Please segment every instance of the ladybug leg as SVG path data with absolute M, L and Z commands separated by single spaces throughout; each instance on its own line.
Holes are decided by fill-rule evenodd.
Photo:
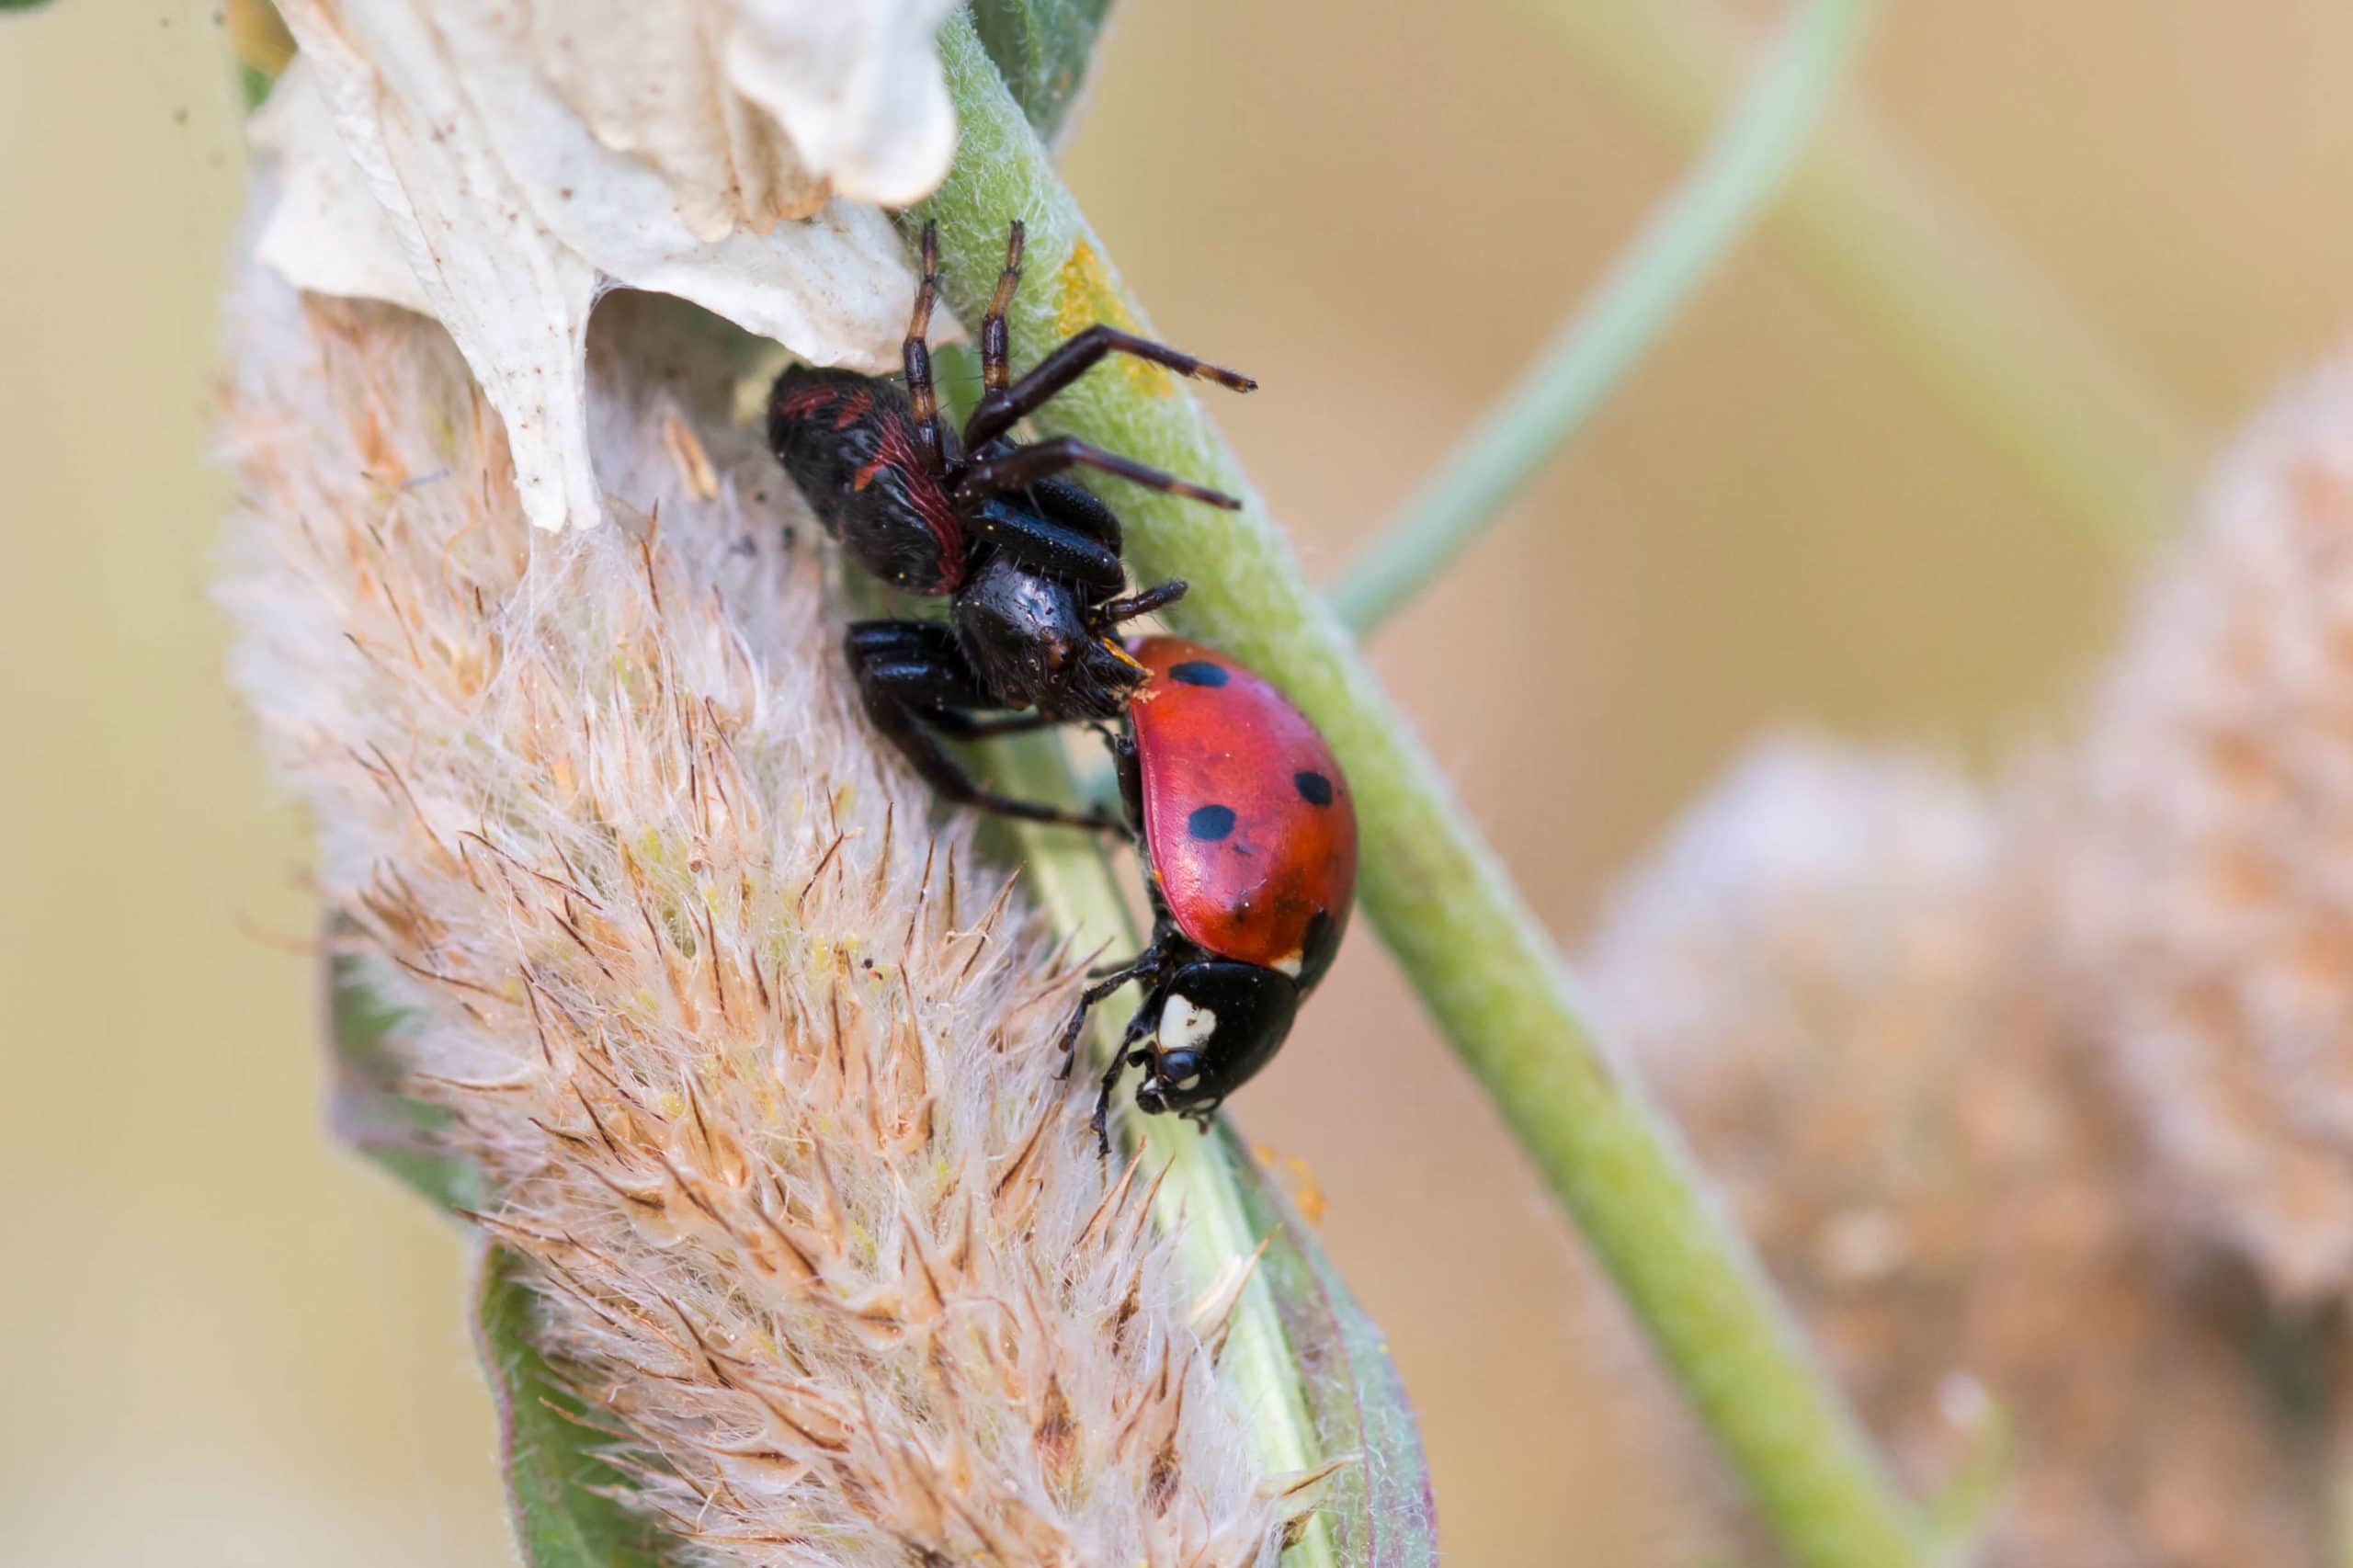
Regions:
M 1118 778 L 1123 808 L 1131 835 L 1140 843 L 1143 835 L 1142 786 L 1139 756 L 1131 731 L 1123 729 L 1109 738 L 1114 770 Z M 1146 878 L 1146 888 L 1154 907 L 1156 928 L 1168 929 L 1168 916 L 1162 901 L 1157 879 Z
M 926 222 L 921 240 L 923 272 L 903 345 L 903 364 L 915 426 L 916 447 L 927 472 L 934 477 L 944 477 L 948 463 L 928 352 L 927 331 L 938 292 L 937 223 Z
M 1006 796 L 979 786 L 944 748 L 935 730 L 977 729 L 983 722 L 969 720 L 954 710 L 993 707 L 943 630 L 926 623 L 863 622 L 851 627 L 846 647 L 868 717 L 944 801 L 1025 820 L 1113 832 L 1124 831 L 1124 823 L 1106 813 L 1079 812 Z
M 1067 1020 L 1059 1043 L 1064 1060 L 1056 1076 L 1066 1079 L 1073 1069 L 1083 1029 L 1092 1007 L 1131 982 L 1155 980 L 1166 963 L 1165 951 L 1156 940 L 1126 964 L 1104 971 L 1084 990 L 1071 1017 Z M 1144 1017 L 1142 1013 L 1131 1023 L 1130 1037 L 1123 1040 L 1118 1056 L 1124 1060 L 1139 1033 L 1134 1026 Z M 1148 1023 L 1142 1032 L 1151 1031 Z
M 1254 392 L 1257 384 L 1252 378 L 1209 363 L 1162 344 L 1101 323 L 1077 333 L 1046 355 L 1029 372 L 1010 387 L 993 381 L 965 426 L 964 439 L 968 448 L 995 437 L 1045 403 L 1112 352 L 1121 353 L 1165 367 L 1185 376 L 1211 381 L 1238 392 Z M 1009 290 L 1000 284 L 1000 297 L 1009 301 Z
M 1148 1001 L 1129 1022 L 1120 1048 L 1105 1074 L 1091 1123 L 1097 1136 L 1099 1154 L 1108 1159 L 1110 1150 L 1108 1129 L 1108 1111 L 1120 1076 L 1127 1067 L 1143 1065 L 1152 1061 L 1154 1051 L 1149 1042 L 1161 1026 L 1157 997 Z
M 1040 482 L 1074 467 L 1095 469 L 1150 488 L 1229 510 L 1239 510 L 1239 500 L 1068 436 L 1039 442 L 1011 447 L 968 462 L 955 487 L 955 499 L 967 506 L 995 494 L 1030 490 Z
M 1109 1110 L 1120 1079 L 1129 1063 L 1128 1054 L 1123 1051 L 1115 1055 L 1103 1076 L 1089 1122 L 1097 1141 L 1099 1157 L 1108 1160 L 1111 1152 L 1108 1126 Z

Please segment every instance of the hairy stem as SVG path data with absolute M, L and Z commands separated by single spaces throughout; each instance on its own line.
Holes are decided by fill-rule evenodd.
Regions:
M 1194 586 L 1170 619 L 1252 663 L 1287 689 L 1323 728 L 1349 773 L 1366 847 L 1360 902 L 1449 1039 L 1494 1096 L 1512 1131 L 1567 1206 L 1790 1556 L 1804 1564 L 1892 1568 L 1922 1561 L 1920 1527 L 1738 1242 L 1702 1195 L 1679 1142 L 1636 1084 L 1606 1057 L 1577 1014 L 1559 957 L 1335 615 L 1305 579 L 1286 541 L 1197 403 L 1157 367 L 1122 362 L 1097 369 L 1037 420 L 1048 432 L 1074 434 L 1246 498 L 1238 515 L 1121 488 L 1131 559 L 1142 580 L 1182 574 Z M 1054 340 L 1098 318 L 1150 330 L 1120 287 L 1099 244 L 962 17 L 951 17 L 939 37 L 963 139 L 951 177 L 909 221 L 938 220 L 949 297 L 970 322 L 996 278 L 1009 219 L 1029 222 L 1029 283 L 1009 323 L 1017 358 L 1032 360 Z
M 2129 544 L 2171 532 L 2206 439 L 2198 421 L 2028 260 L 1915 161 L 1898 139 L 1859 105 L 1831 108 L 1767 217 L 1770 227 L 1827 292 L 1862 318 L 1881 342 L 2070 510 L 2110 538 Z M 1703 138 L 1742 81 L 1744 51 L 1733 27 L 1708 8 L 1628 0 L 1509 0 L 1640 116 L 1688 146 Z
M 1485 412 L 1449 457 L 1417 489 L 1332 595 L 1342 619 L 1360 637 L 1383 623 L 1503 517 L 1508 506 L 1649 351 L 1681 309 L 1733 253 L 1778 189 L 1846 74 L 1875 9 L 1874 0 L 1810 0 L 1790 15 L 1768 58 L 1684 179 L 1651 216 L 1591 296 L 1518 381 Z

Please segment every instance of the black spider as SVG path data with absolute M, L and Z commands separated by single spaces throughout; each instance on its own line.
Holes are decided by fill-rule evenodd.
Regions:
M 1008 432 L 1109 353 L 1126 354 L 1246 392 L 1255 381 L 1101 323 L 1071 336 L 1016 382 L 1009 374 L 1006 314 L 1019 280 L 1024 227 L 1010 225 L 1006 265 L 980 328 L 984 392 L 959 437 L 939 420 L 926 336 L 938 292 L 936 227 L 926 224 L 922 240 L 924 272 L 904 347 L 904 383 L 847 370 L 792 366 L 778 379 L 769 403 L 769 439 L 779 460 L 833 536 L 870 573 L 913 594 L 952 598 L 947 620 L 864 620 L 850 627 L 846 646 L 869 715 L 944 798 L 1034 820 L 1117 830 L 1118 818 L 1006 798 L 977 785 L 942 747 L 939 737 L 969 738 L 1074 720 L 1116 720 L 1145 676 L 1111 632 L 1120 624 L 1172 602 L 1186 591 L 1180 580 L 1127 595 L 1120 523 L 1108 506 L 1063 473 L 1086 467 L 1230 510 L 1238 501 L 1070 437 L 1019 443 Z

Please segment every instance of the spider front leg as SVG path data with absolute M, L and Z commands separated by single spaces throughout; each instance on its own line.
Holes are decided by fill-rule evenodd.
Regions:
M 1240 500 L 1068 436 L 1031 444 L 1005 446 L 990 455 L 968 460 L 956 484 L 955 498 L 968 506 L 995 495 L 1025 491 L 1074 467 L 1091 468 L 1151 488 L 1228 510 L 1239 510 Z
M 926 337 L 938 290 L 937 223 L 926 222 L 921 238 L 923 272 L 903 345 L 903 365 L 915 423 L 917 449 L 930 475 L 943 477 L 949 462 L 939 418 Z
M 998 721 L 973 721 L 966 710 L 995 708 L 944 627 L 915 621 L 870 621 L 852 624 L 846 640 L 846 649 L 867 716 L 944 801 L 1023 820 L 1117 833 L 1127 832 L 1125 822 L 1107 813 L 1077 811 L 1004 795 L 978 784 L 940 744 L 939 733 L 968 736 L 1043 726 L 1024 715 Z
M 1104 324 L 1091 325 L 1060 344 L 1016 383 L 1007 386 L 1003 379 L 1004 307 L 1010 302 L 1012 284 L 1001 279 L 993 310 L 999 347 L 999 380 L 991 381 L 964 427 L 963 437 L 968 449 L 1000 436 L 1067 387 L 1110 353 L 1120 353 L 1162 366 L 1188 377 L 1210 381 L 1245 393 L 1257 388 L 1254 378 L 1211 364 L 1162 344 Z M 1017 281 L 1017 270 L 1009 268 L 1006 277 Z M 983 324 L 984 366 L 988 338 Z
M 1094 596 L 1116 594 L 1125 584 L 1125 570 L 1118 551 L 1095 539 L 999 500 L 975 503 L 967 515 L 967 531 L 977 540 L 985 540 L 1030 572 L 1077 585 Z
M 1108 629 L 1153 613 L 1182 598 L 1188 590 L 1189 584 L 1185 579 L 1172 579 L 1136 593 L 1110 599 L 1095 608 L 1092 613 L 1094 624 Z
M 985 406 L 989 398 L 1005 392 L 1009 380 L 1008 337 L 1006 316 L 1019 283 L 1026 233 L 1025 225 L 1017 219 L 1008 227 L 1006 261 L 979 329 L 984 392 L 981 406 Z

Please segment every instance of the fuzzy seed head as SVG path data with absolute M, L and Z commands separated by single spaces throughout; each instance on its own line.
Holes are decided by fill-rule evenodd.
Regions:
M 1982 1561 L 1997 1565 L 2081 1564 L 2107 1568 L 2302 1561 L 2295 1461 L 2225 1325 L 2175 1281 L 2145 1232 L 2129 1134 L 2111 1114 L 2098 1068 L 2046 1005 L 2029 915 L 2042 895 L 2005 846 L 2012 829 L 1966 782 L 1934 766 L 1789 741 L 1761 751 L 1699 805 L 1617 899 L 1585 968 L 1597 1017 L 1657 1085 L 1788 1298 L 1917 1494 L 1931 1493 L 1969 1459 L 1989 1404 L 2017 1433 L 2012 1490 Z
M 2341 1295 L 2353 1281 L 2353 360 L 2323 369 L 2256 423 L 2215 474 L 2198 527 L 2150 584 L 2132 631 L 2097 702 L 2064 810 L 2062 929 L 2079 1012 L 2120 1071 L 2154 1148 L 2167 1199 L 2199 1235 L 2249 1258 L 2279 1301 L 2297 1304 Z
M 392 308 L 305 299 L 256 273 L 238 303 L 229 433 L 241 494 L 223 594 L 240 627 L 234 668 L 274 765 L 316 821 L 320 891 L 350 929 L 366 984 L 405 1015 L 391 1040 L 414 1092 L 454 1112 L 448 1141 L 480 1165 L 496 1199 L 482 1226 L 534 1262 L 540 1346 L 608 1432 L 624 1499 L 673 1529 L 699 1562 L 793 1568 L 926 1564 L 1238 1565 L 1270 1562 L 1284 1526 L 1144 1216 L 1152 1170 L 1103 1171 L 1051 1046 L 1075 988 L 1004 877 L 975 858 L 964 829 L 931 830 L 931 802 L 858 723 L 822 597 L 815 529 L 754 438 L 733 425 L 725 334 L 675 302 L 623 295 L 600 308 L 588 352 L 589 427 L 613 527 L 553 534 L 527 526 L 501 426 L 441 327 Z

